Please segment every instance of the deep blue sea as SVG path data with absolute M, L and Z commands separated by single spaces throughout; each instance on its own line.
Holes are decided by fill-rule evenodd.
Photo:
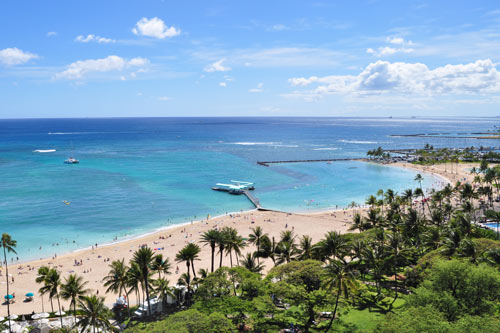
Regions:
M 267 167 L 257 165 L 256 161 L 269 160 L 319 159 L 342 157 L 364 157 L 367 150 L 381 146 L 385 148 L 414 148 L 429 143 L 436 147 L 453 146 L 484 146 L 499 145 L 498 141 L 466 138 L 454 139 L 447 138 L 391 137 L 390 134 L 445 133 L 458 134 L 491 130 L 500 123 L 500 118 L 387 119 L 377 118 L 118 118 L 114 119 L 56 119 L 0 120 L 0 231 L 10 233 L 18 242 L 18 252 L 21 260 L 44 257 L 111 241 L 116 237 L 120 240 L 171 225 L 236 211 L 252 209 L 252 205 L 245 197 L 212 191 L 211 187 L 218 182 L 227 182 L 233 179 L 256 182 L 255 195 L 264 207 L 288 211 L 307 211 L 347 206 L 352 200 L 362 204 L 368 195 L 386 187 L 399 191 L 416 185 L 413 180 L 415 173 L 407 170 L 358 162 L 278 164 Z M 70 156 L 80 159 L 80 165 L 67 165 L 62 162 Z M 436 180 L 426 175 L 425 184 L 430 187 Z

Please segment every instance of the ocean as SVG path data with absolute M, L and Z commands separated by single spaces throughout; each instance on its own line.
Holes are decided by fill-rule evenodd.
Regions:
M 432 119 L 346 118 L 110 118 L 106 119 L 46 119 L 0 120 L 0 231 L 10 233 L 18 242 L 17 252 L 20 260 L 38 259 L 112 241 L 125 239 L 173 225 L 224 214 L 252 209 L 252 204 L 243 196 L 235 196 L 211 190 L 216 183 L 237 180 L 255 182 L 254 196 L 259 197 L 262 207 L 293 212 L 314 211 L 346 206 L 353 201 L 363 203 L 366 197 L 380 189 L 392 188 L 397 191 L 416 186 L 414 171 L 360 162 L 306 163 L 275 164 L 265 168 L 255 162 L 266 160 L 293 160 L 364 157 L 367 150 L 381 146 L 386 149 L 423 147 L 427 142 L 435 147 L 498 146 L 500 141 L 468 138 L 466 133 L 491 131 L 500 122 L 500 118 L 436 118 Z M 419 133 L 442 133 L 431 138 L 394 136 Z M 424 186 L 429 187 L 438 181 L 434 177 L 424 176 Z M 63 163 L 70 155 L 81 161 L 76 166 Z

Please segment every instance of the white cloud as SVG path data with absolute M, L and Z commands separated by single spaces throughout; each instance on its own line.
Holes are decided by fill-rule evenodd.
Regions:
M 172 37 L 180 35 L 181 31 L 173 26 L 169 27 L 164 23 L 164 21 L 156 17 L 149 19 L 142 17 L 136 24 L 132 31 L 135 35 L 139 35 L 163 39 L 167 37 Z
M 162 96 L 157 98 L 159 99 L 157 100 L 162 101 L 168 101 L 172 100 L 172 98 L 167 96 Z
M 26 52 L 14 47 L 15 48 L 6 48 L 0 51 L 0 63 L 4 64 L 9 66 L 14 65 L 24 64 L 32 59 L 38 58 L 38 55 L 32 53 Z
M 408 46 L 415 45 L 411 40 L 406 41 L 400 37 L 389 37 L 385 40 L 388 44 L 395 45 L 395 47 L 391 46 L 384 46 L 380 47 L 376 50 L 372 48 L 367 48 L 366 53 L 381 57 L 393 55 L 397 53 L 411 53 L 415 51 L 414 49 Z
M 255 88 L 249 89 L 249 92 L 254 93 L 258 93 L 263 92 L 263 83 L 258 83 L 257 88 Z
M 222 64 L 225 60 L 224 58 L 223 58 L 211 64 L 204 68 L 204 71 L 207 72 L 220 72 L 229 71 L 232 69 L 229 67 L 227 67 Z
M 57 34 L 57 32 L 52 31 L 48 31 L 50 32 L 47 32 L 46 36 L 47 34 L 47 38 L 48 37 L 56 36 Z
M 98 36 L 92 34 L 88 34 L 87 36 L 80 35 L 75 38 L 75 41 L 83 43 L 94 42 L 95 42 L 102 44 L 109 43 L 114 43 L 117 41 L 112 39 Z
M 82 79 L 87 74 L 93 72 L 98 72 L 121 71 L 134 67 L 141 67 L 148 64 L 150 60 L 143 58 L 135 58 L 128 60 L 115 55 L 112 55 L 105 58 L 99 59 L 92 59 L 77 61 L 67 66 L 66 70 L 55 75 L 54 79 Z
M 282 24 L 276 24 L 274 25 L 273 25 L 271 29 L 275 31 L 280 31 L 287 30 L 290 28 Z
M 227 83 L 225 82 L 221 82 L 220 81 L 219 86 L 223 87 L 227 87 Z
M 439 95 L 460 95 L 500 93 L 500 74 L 496 68 L 497 64 L 493 63 L 490 59 L 486 59 L 467 64 L 447 65 L 430 70 L 425 64 L 419 63 L 388 62 L 380 60 L 367 66 L 357 75 L 336 75 L 324 77 L 294 78 L 288 79 L 291 85 L 297 87 L 318 84 L 313 90 L 305 91 L 296 91 L 286 96 L 310 98 L 319 97 L 329 94 L 363 95 L 392 93 L 393 94 L 430 96 Z
M 405 40 L 403 38 L 399 37 L 392 37 L 394 38 L 388 37 L 387 39 L 388 43 L 394 44 L 401 45 L 405 44 Z

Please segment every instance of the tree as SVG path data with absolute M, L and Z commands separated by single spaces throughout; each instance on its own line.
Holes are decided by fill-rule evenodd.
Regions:
M 320 255 L 320 257 L 323 261 L 329 258 L 337 259 L 341 259 L 347 251 L 348 249 L 347 241 L 343 235 L 336 231 L 331 231 L 326 233 L 324 239 L 317 243 L 315 246 Z
M 255 259 L 258 259 L 257 252 L 250 253 L 249 251 L 244 258 L 240 260 L 241 265 L 247 269 L 252 272 L 259 273 L 261 273 L 264 268 L 263 264 L 261 264 Z
M 325 332 L 329 331 L 335 319 L 339 301 L 341 295 L 347 298 L 350 290 L 357 290 L 357 282 L 355 278 L 351 269 L 349 269 L 349 264 L 346 263 L 339 260 L 330 260 L 325 268 L 326 274 L 325 285 L 327 289 L 336 293 L 335 304 L 333 312 L 329 323 Z
M 115 260 L 109 265 L 110 269 L 108 275 L 104 277 L 104 286 L 107 287 L 106 293 L 112 292 L 117 293 L 120 297 L 122 294 L 124 291 L 127 301 L 127 307 L 130 315 L 130 309 L 129 296 L 127 288 L 130 284 L 128 273 L 129 268 L 124 263 L 124 259 L 120 260 Z
M 46 266 L 41 266 L 38 270 L 36 280 L 35 280 L 37 284 L 45 284 L 45 281 L 47 277 L 49 270 L 50 269 Z M 42 286 L 39 290 L 42 300 L 42 311 L 44 311 L 43 308 L 43 295 L 47 292 Z M 52 313 L 53 311 L 53 306 L 52 301 L 51 299 L 51 303 Z
M 161 275 L 162 271 L 164 274 L 170 274 L 170 271 L 171 265 L 168 258 L 164 259 L 162 254 L 157 254 L 154 258 L 151 267 L 152 270 L 158 272 L 158 278 L 161 278 Z
M 9 281 L 8 266 L 7 255 L 6 257 L 7 252 L 17 254 L 15 250 L 16 244 L 17 246 L 17 241 L 12 239 L 10 235 L 6 233 L 2 233 L 1 245 L 3 249 L 4 256 L 4 260 L 6 272 L 5 273 L 6 279 L 7 295 L 10 295 L 9 286 Z M 8 300 L 7 304 L 8 316 L 10 316 L 10 301 Z M 8 323 L 9 327 L 9 331 L 11 331 L 11 322 L 9 319 Z
M 127 271 L 127 286 L 131 288 L 130 289 L 128 293 L 133 292 L 135 292 L 138 304 L 141 304 L 141 299 L 140 295 L 141 289 L 140 289 L 143 284 L 142 279 L 142 275 L 139 267 L 137 263 L 132 261 L 131 261 L 129 269 Z
M 258 226 L 255 228 L 251 228 L 252 232 L 249 234 L 249 238 L 248 240 L 249 242 L 257 247 L 257 253 L 260 253 L 260 249 L 263 237 L 267 237 L 267 233 L 264 233 L 262 227 Z M 259 258 L 257 255 L 257 260 L 259 264 Z
M 160 278 L 155 281 L 154 280 L 155 292 L 158 294 L 162 296 L 162 302 L 164 306 L 166 303 L 166 295 L 173 295 L 173 294 L 169 286 L 169 281 L 165 279 L 161 278 Z
M 179 262 L 184 262 L 186 263 L 187 273 L 187 281 L 189 281 L 188 288 L 189 291 L 189 286 L 191 281 L 190 268 L 192 268 L 194 277 L 196 277 L 194 267 L 192 267 L 194 263 L 194 260 L 198 258 L 198 253 L 200 252 L 200 248 L 196 245 L 192 243 L 190 243 L 184 247 L 177 253 L 176 257 L 176 261 Z
M 58 306 L 59 311 L 61 311 L 60 298 L 59 288 L 61 287 L 61 283 L 60 274 L 55 268 L 51 268 L 47 273 L 46 277 L 44 281 L 44 285 L 41 289 L 43 294 L 48 293 L 51 299 L 55 297 L 57 298 Z M 60 317 L 61 323 L 61 327 L 63 327 L 62 315 Z
M 312 259 L 313 257 L 313 246 L 312 239 L 311 237 L 307 235 L 303 235 L 300 239 L 299 245 L 300 251 L 299 259 L 302 260 Z
M 85 294 L 86 294 L 90 291 L 84 287 L 89 283 L 87 281 L 83 281 L 83 277 L 79 276 L 75 274 L 70 274 L 69 277 L 65 278 L 65 283 L 61 285 L 61 297 L 65 300 L 71 300 L 70 305 L 70 309 L 72 305 L 74 310 L 75 321 L 76 323 L 76 309 L 77 299 L 81 300 Z
M 236 257 L 236 261 L 238 264 L 238 256 L 241 255 L 241 250 L 245 247 L 245 243 L 242 237 L 238 233 L 236 229 L 231 227 L 226 227 L 222 230 L 225 235 L 225 240 L 226 242 L 225 247 L 226 255 L 229 254 L 230 258 L 230 263 L 231 267 L 233 266 L 232 253 L 233 251 Z
M 211 272 L 214 272 L 214 265 L 215 249 L 221 237 L 221 233 L 218 230 L 212 229 L 203 233 L 201 238 L 201 242 L 206 244 L 210 246 L 211 250 Z
M 81 319 L 76 325 L 82 328 L 81 332 L 85 332 L 87 328 L 92 327 L 92 331 L 96 333 L 99 328 L 106 330 L 110 329 L 111 331 L 112 326 L 109 320 L 111 316 L 111 312 L 104 304 L 104 297 L 99 297 L 95 295 L 85 296 L 80 300 L 78 300 L 78 306 L 81 313 Z
M 150 297 L 149 291 L 150 283 L 149 279 L 150 277 L 151 267 L 153 260 L 154 255 L 152 250 L 148 247 L 142 247 L 134 253 L 132 261 L 136 263 L 139 269 L 141 279 L 144 285 L 148 306 L 148 313 L 150 317 L 151 315 Z

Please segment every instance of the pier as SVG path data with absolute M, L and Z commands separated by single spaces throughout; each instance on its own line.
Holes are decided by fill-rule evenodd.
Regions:
M 240 195 L 242 194 L 246 196 L 250 202 L 254 205 L 256 209 L 261 209 L 260 203 L 259 199 L 253 196 L 250 191 L 255 189 L 254 183 L 243 181 L 230 180 L 232 184 L 217 183 L 215 187 L 212 188 L 212 190 L 226 192 L 230 194 L 236 195 Z
M 320 162 L 328 162 L 349 161 L 362 161 L 367 159 L 361 158 L 334 158 L 332 159 L 319 159 L 299 160 L 286 160 L 266 161 L 258 161 L 257 163 L 258 165 L 267 166 L 267 168 L 270 164 L 291 163 L 299 163 Z

